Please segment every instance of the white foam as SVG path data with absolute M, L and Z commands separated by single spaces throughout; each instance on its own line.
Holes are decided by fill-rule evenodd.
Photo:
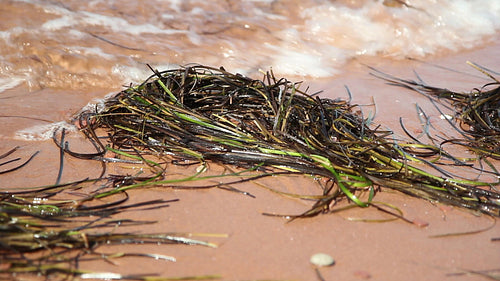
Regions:
M 455 0 L 445 1 L 423 0 L 416 3 L 416 7 L 389 8 L 383 5 L 381 1 L 367 1 L 360 7 L 353 8 L 333 1 L 305 8 L 300 14 L 304 22 L 287 28 L 276 34 L 280 41 L 279 47 L 269 44 L 265 45 L 271 52 L 270 56 L 273 60 L 273 68 L 283 74 L 305 73 L 315 77 L 328 77 L 336 74 L 345 61 L 360 55 L 381 55 L 395 58 L 420 57 L 446 50 L 455 51 L 474 47 L 483 44 L 485 37 L 493 35 L 500 27 L 500 1 L 488 0 Z
M 56 131 L 64 129 L 68 132 L 74 132 L 78 131 L 77 127 L 64 121 L 53 123 L 49 124 L 39 125 L 19 130 L 15 133 L 14 138 L 18 140 L 37 141 L 41 141 L 51 139 Z
M 3 39 L 7 43 L 11 43 L 10 40 L 12 36 L 15 36 L 27 31 L 28 30 L 22 27 L 14 27 L 6 31 L 0 31 L 0 39 Z
M 142 83 L 145 79 L 153 74 L 151 70 L 144 64 L 140 65 L 141 64 L 136 64 L 132 66 L 127 66 L 119 64 L 112 67 L 112 74 L 119 76 L 123 80 L 124 85 L 128 85 L 130 83 Z M 180 66 L 176 64 L 152 64 L 151 67 L 156 70 L 163 71 L 176 68 Z
M 429 54 L 433 54 L 441 50 L 456 50 L 473 47 L 484 43 L 484 37 L 494 34 L 500 27 L 500 1 L 484 0 L 456 0 L 444 1 L 425 0 L 416 2 L 414 8 L 387 8 L 379 1 L 368 1 L 359 8 L 352 8 L 332 2 L 305 9 L 301 14 L 305 22 L 300 28 L 299 36 L 293 37 L 293 41 L 306 42 L 325 57 L 329 57 L 330 47 L 332 46 L 345 51 L 337 53 L 340 57 L 345 56 L 344 60 L 357 55 L 382 55 L 403 58 L 409 56 L 421 57 Z
M 85 11 L 72 12 L 67 10 L 58 9 L 57 13 L 61 17 L 45 22 L 41 27 L 42 29 L 50 31 L 56 31 L 65 28 L 87 26 L 101 26 L 109 29 L 114 32 L 127 33 L 134 35 L 138 35 L 144 33 L 167 34 L 182 34 L 187 32 L 183 30 L 165 29 L 149 23 L 139 24 L 133 24 L 122 18 L 98 14 L 96 13 Z
M 310 0 L 285 2 L 281 3 L 289 12 L 273 8 L 272 0 L 249 0 L 238 3 L 240 9 L 227 10 L 223 0 L 215 1 L 212 6 L 200 5 L 201 0 L 188 2 L 173 0 L 167 2 L 168 9 L 155 11 L 159 14 L 149 17 L 120 16 L 107 9 L 106 1 L 93 1 L 71 10 L 59 5 L 45 1 L 25 0 L 55 16 L 43 23 L 40 28 L 28 28 L 18 27 L 5 31 L 0 31 L 0 38 L 8 42 L 14 33 L 38 33 L 33 37 L 39 41 L 60 42 L 60 49 L 79 52 L 86 57 L 100 56 L 112 64 L 121 64 L 111 71 L 121 76 L 124 83 L 139 82 L 152 73 L 136 61 L 151 62 L 168 60 L 170 55 L 178 63 L 193 61 L 229 66 L 242 70 L 271 68 L 283 75 L 305 74 L 315 77 L 328 77 L 339 73 L 345 62 L 362 55 L 373 56 L 389 56 L 393 58 L 422 57 L 440 52 L 461 50 L 481 45 L 500 29 L 500 0 L 424 0 L 407 2 L 415 7 L 385 7 L 382 0 L 361 1 L 360 5 L 351 1 L 322 1 Z M 73 47 L 87 37 L 89 30 L 102 30 L 104 37 L 117 42 L 130 42 L 130 48 L 141 47 L 155 56 L 139 55 L 134 58 L 125 52 L 105 53 L 102 49 L 89 47 Z M 31 53 L 23 53 L 22 47 L 18 56 L 9 53 L 7 60 L 26 59 Z M 45 51 L 50 55 L 58 56 L 60 52 L 57 48 L 51 47 Z M 150 0 L 145 7 L 155 6 L 161 0 Z M 45 65 L 33 65 L 40 68 L 39 73 L 46 73 Z M 26 74 L 24 68 L 11 75 Z M 77 61 L 86 59 L 77 56 Z M 51 71 L 58 70 L 49 65 Z M 65 68 L 60 71 L 73 71 Z M 242 26 L 249 31 L 240 30 Z M 123 5 L 132 5 L 125 1 Z
M 50 31 L 54 31 L 59 30 L 66 27 L 71 27 L 77 24 L 77 20 L 73 17 L 70 15 L 64 15 L 64 16 L 46 22 L 40 27 L 43 29 Z
M 170 0 L 170 8 L 172 8 L 175 12 L 179 13 L 181 10 L 181 4 L 185 1 L 183 0 Z
M 127 66 L 119 64 L 112 67 L 112 74 L 120 77 L 123 82 L 124 87 L 128 87 L 130 83 L 135 84 L 142 83 L 145 79 L 153 74 L 151 70 L 145 65 Z M 108 99 L 117 94 L 117 92 L 112 92 L 107 94 L 106 94 L 104 98 L 98 98 L 94 99 L 82 108 L 76 115 L 76 116 L 83 112 L 88 112 L 97 113 L 101 112 L 104 108 L 104 104 Z M 171 69 L 175 69 L 180 66 L 176 64 L 154 64 L 150 66 L 156 70 L 163 71 Z
M 308 76 L 316 77 L 326 77 L 338 73 L 337 69 L 331 66 L 325 65 L 325 58 L 320 54 L 311 49 L 309 52 L 305 52 L 299 49 L 286 48 L 271 46 L 267 46 L 272 49 L 276 50 L 276 54 L 272 56 L 272 64 L 266 67 L 271 67 L 278 73 L 282 75 L 290 75 L 303 76 L 305 72 Z
M 97 47 L 86 47 L 74 46 L 69 46 L 67 49 L 69 54 L 75 53 L 81 55 L 87 55 L 99 56 L 105 59 L 110 61 L 115 59 L 115 56 L 111 54 L 105 53 L 101 48 Z
M 110 93 L 109 93 L 103 98 L 96 98 L 91 101 L 86 105 L 80 109 L 80 111 L 75 114 L 73 118 L 76 119 L 80 114 L 85 112 L 90 113 L 99 113 L 103 111 L 105 107 L 105 101 L 117 94 L 114 92 Z
M 5 91 L 6 90 L 11 89 L 17 86 L 26 81 L 26 77 L 18 76 L 10 76 L 12 77 L 4 78 L 0 78 L 0 93 Z
M 110 28 L 115 32 L 123 32 L 136 35 L 144 33 L 167 34 L 175 34 L 186 33 L 182 30 L 168 29 L 163 29 L 159 27 L 149 23 L 136 25 L 130 23 L 122 18 L 106 16 L 89 12 L 80 12 L 83 16 L 81 21 L 90 25 L 99 25 Z

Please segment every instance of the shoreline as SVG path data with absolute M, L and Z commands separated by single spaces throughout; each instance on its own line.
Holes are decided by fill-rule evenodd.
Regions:
M 286 223 L 283 219 L 261 216 L 262 212 L 299 213 L 307 208 L 307 203 L 282 197 L 250 183 L 236 186 L 253 194 L 256 198 L 217 189 L 203 190 L 181 190 L 157 188 L 130 191 L 130 203 L 160 198 L 181 200 L 157 211 L 129 212 L 118 215 L 133 219 L 158 220 L 157 224 L 148 226 L 147 232 L 188 232 L 229 234 L 228 238 L 207 238 L 219 244 L 217 249 L 178 245 L 153 245 L 100 247 L 103 252 L 123 251 L 157 253 L 176 256 L 177 263 L 130 258 L 117 261 L 116 267 L 104 262 L 81 265 L 85 269 L 135 274 L 144 273 L 157 273 L 163 276 L 175 276 L 221 274 L 224 280 L 246 279 L 317 280 L 314 269 L 309 263 L 310 256 L 317 252 L 325 252 L 335 257 L 336 266 L 319 269 L 325 280 L 404 280 L 410 276 L 417 280 L 444 279 L 447 274 L 461 272 L 465 269 L 474 271 L 496 269 L 500 263 L 500 243 L 490 241 L 500 233 L 500 226 L 496 225 L 491 229 L 474 235 L 442 238 L 429 238 L 429 235 L 478 230 L 491 226 L 491 221 L 485 216 L 478 217 L 473 213 L 431 203 L 387 190 L 377 194 L 376 200 L 392 204 L 402 209 L 406 217 L 426 222 L 429 226 L 421 227 L 400 221 L 381 223 L 369 223 L 350 221 L 346 218 L 386 217 L 372 209 L 357 209 Z M 370 76 L 365 66 L 353 62 L 346 66 L 346 71 L 331 81 L 324 79 L 309 83 L 304 79 L 304 86 L 311 86 L 311 92 L 324 89 L 322 96 L 331 97 L 326 93 L 343 93 L 342 97 L 346 98 L 345 84 L 353 94 L 353 103 L 369 104 L 373 95 L 377 103 L 377 115 L 375 121 L 398 132 L 399 122 L 397 117 L 403 116 L 414 130 L 418 128 L 414 103 L 417 102 L 427 110 L 432 111 L 425 98 L 401 88 L 387 85 L 381 80 Z M 26 122 L 11 119 L 4 128 L 13 134 L 2 136 L 2 151 L 21 145 L 20 155 L 26 157 L 38 149 L 42 151 L 27 167 L 8 175 L 2 175 L 2 182 L 9 182 L 9 186 L 20 187 L 28 183 L 53 183 L 57 174 L 58 150 L 51 140 L 30 142 L 19 141 L 12 138 L 15 128 Z M 394 61 L 375 58 L 367 60 L 373 67 L 402 78 L 414 78 L 413 69 L 430 85 L 451 88 L 450 84 L 466 91 L 479 86 L 482 79 L 442 70 L 436 75 L 436 67 L 418 62 Z M 433 59 L 429 62 L 470 73 L 483 75 L 464 63 L 466 59 L 491 68 L 500 65 L 500 38 L 493 44 L 473 50 Z M 53 106 L 61 110 L 55 113 L 44 103 L 48 93 L 42 91 L 40 96 L 26 96 L 20 100 L 30 108 L 38 107 L 41 112 L 29 111 L 34 117 L 67 118 L 85 98 L 97 94 L 93 93 L 66 104 L 65 99 Z M 315 181 L 304 177 L 274 177 L 262 180 L 266 184 L 279 187 L 290 192 L 308 192 Z M 73 159 L 67 159 L 63 181 L 81 178 L 99 171 L 99 164 Z M 76 149 L 85 141 L 77 134 L 71 134 L 70 146 Z M 453 275 L 454 280 L 482 280 L 481 276 Z M 15 107 L 19 100 L 7 99 Z M 126 228 L 131 231 L 145 231 L 142 229 Z M 84 149 L 90 150 L 92 146 L 88 145 Z M 12 113 L 19 111 L 13 107 Z

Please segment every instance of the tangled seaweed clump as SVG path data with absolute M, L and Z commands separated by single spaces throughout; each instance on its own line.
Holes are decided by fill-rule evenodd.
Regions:
M 197 65 L 155 73 L 142 84 L 122 91 L 107 101 L 103 110 L 99 112 L 87 112 L 80 115 L 79 119 L 82 130 L 98 144 L 101 140 L 98 131 L 103 129 L 113 151 L 129 155 L 134 154 L 136 159 L 149 159 L 153 157 L 171 157 L 172 161 L 179 164 L 187 161 L 202 163 L 209 161 L 263 171 L 268 175 L 278 172 L 311 174 L 329 178 L 333 184 L 324 188 L 323 193 L 311 209 L 296 217 L 312 216 L 328 210 L 334 203 L 343 198 L 347 198 L 359 206 L 366 207 L 371 205 L 376 186 L 382 186 L 424 199 L 476 210 L 495 216 L 500 216 L 500 194 L 491 189 L 499 182 L 490 183 L 454 177 L 443 169 L 444 165 L 468 166 L 463 161 L 455 158 L 438 147 L 416 143 L 397 143 L 391 132 L 369 127 L 367 120 L 355 113 L 354 106 L 343 100 L 323 98 L 309 94 L 299 89 L 300 84 L 277 78 L 271 73 L 266 73 L 263 80 L 256 80 L 220 69 Z M 149 165 L 158 172 L 148 180 L 158 179 L 165 170 L 158 171 L 158 162 L 148 160 Z M 361 200 L 363 192 L 368 194 L 366 200 Z M 438 175 L 430 173 L 429 169 L 434 170 Z
M 469 62 L 470 65 L 482 72 L 494 81 L 468 92 L 459 92 L 427 85 L 422 81 L 417 81 L 400 79 L 383 73 L 382 78 L 394 85 L 402 86 L 423 94 L 433 100 L 439 101 L 447 108 L 452 110 L 458 125 L 452 124 L 459 132 L 463 138 L 455 138 L 447 140 L 443 143 L 451 143 L 463 146 L 482 157 L 500 160 L 500 82 L 483 68 L 473 63 Z

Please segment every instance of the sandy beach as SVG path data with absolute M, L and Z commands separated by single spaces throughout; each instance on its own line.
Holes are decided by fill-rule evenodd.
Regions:
M 178 190 L 162 187 L 134 190 L 129 193 L 131 203 L 159 198 L 180 200 L 166 208 L 154 211 L 128 212 L 121 215 L 133 219 L 154 220 L 159 222 L 147 227 L 127 231 L 146 231 L 150 233 L 176 232 L 225 234 L 228 238 L 202 238 L 220 245 L 215 249 L 195 246 L 173 245 L 147 245 L 102 247 L 101 252 L 115 252 L 126 251 L 172 255 L 178 262 L 152 261 L 146 259 L 128 258 L 116 261 L 114 265 L 103 262 L 88 264 L 82 263 L 80 267 L 97 271 L 137 274 L 158 274 L 162 276 L 184 276 L 214 274 L 223 276 L 222 280 L 317 280 L 314 268 L 309 262 L 310 256 L 317 252 L 324 252 L 333 256 L 336 262 L 335 266 L 319 269 L 325 280 L 428 280 L 449 278 L 455 280 L 484 280 L 480 276 L 463 272 L 496 269 L 500 261 L 499 244 L 490 240 L 499 236 L 500 229 L 491 218 L 455 208 L 431 203 L 384 189 L 377 195 L 376 200 L 398 206 L 408 219 L 422 222 L 425 226 L 413 225 L 400 220 L 382 223 L 372 223 L 351 221 L 356 219 L 391 218 L 371 208 L 350 210 L 287 223 L 285 219 L 263 216 L 262 213 L 297 214 L 306 210 L 309 203 L 275 194 L 255 184 L 247 183 L 236 187 L 252 194 L 255 198 L 219 189 L 199 190 Z M 415 93 L 386 85 L 380 80 L 368 75 L 369 69 L 354 61 L 350 66 L 353 70 L 333 81 L 303 81 L 315 89 L 325 89 L 324 96 L 332 96 L 348 84 L 355 100 L 361 104 L 374 97 L 377 103 L 377 122 L 398 130 L 398 116 L 403 116 L 414 129 L 419 128 L 415 120 L 414 102 L 431 109 L 426 100 Z M 483 83 L 482 79 L 438 69 L 428 63 L 433 63 L 469 73 L 474 73 L 463 61 L 470 60 L 486 65 L 497 65 L 490 60 L 498 57 L 499 43 L 446 58 L 436 58 L 427 63 L 399 62 L 380 60 L 367 63 L 389 73 L 398 73 L 405 78 L 411 76 L 413 68 L 430 84 L 467 89 Z M 58 171 L 58 150 L 52 140 L 23 142 L 14 139 L 13 135 L 20 123 L 41 122 L 16 118 L 4 118 L 8 126 L 3 128 L 2 151 L 14 146 L 22 147 L 16 156 L 26 157 L 36 150 L 41 153 L 24 169 L 2 176 L 2 182 L 14 188 L 53 183 Z M 305 176 L 263 178 L 259 183 L 286 192 L 304 194 L 321 191 L 314 179 Z M 63 182 L 99 175 L 100 165 L 94 162 L 67 158 Z M 58 105 L 60 112 L 47 112 L 41 107 L 30 110 L 30 116 L 43 117 L 48 119 L 67 118 L 79 107 L 78 102 L 72 105 L 65 102 Z M 433 235 L 481 230 L 493 226 L 489 230 L 475 234 L 455 237 L 429 238 Z M 70 133 L 72 147 L 80 149 L 85 142 L 78 133 Z M 18 101 L 9 106 L 2 102 L 3 114 L 14 115 Z M 21 106 L 31 106 L 38 101 L 31 97 Z
M 262 213 L 299 214 L 307 210 L 311 203 L 273 193 L 264 187 L 297 194 L 320 194 L 319 179 L 309 176 L 275 176 L 233 186 L 255 197 L 216 188 L 195 190 L 174 189 L 169 187 L 156 187 L 128 191 L 130 204 L 154 199 L 179 200 L 162 209 L 124 212 L 113 217 L 157 221 L 145 226 L 125 228 L 127 232 L 168 233 L 192 233 L 194 238 L 218 244 L 217 248 L 197 246 L 152 244 L 98 247 L 101 253 L 129 252 L 161 254 L 176 257 L 176 262 L 133 257 L 114 260 L 110 262 L 80 262 L 79 268 L 99 272 L 116 272 L 122 274 L 156 274 L 162 277 L 177 277 L 201 275 L 218 275 L 217 280 L 320 280 L 315 268 L 309 261 L 312 255 L 320 252 L 330 254 L 335 260 L 335 265 L 317 269 L 325 280 L 489 280 L 476 272 L 495 270 L 500 275 L 500 228 L 495 219 L 478 213 L 410 197 L 384 188 L 376 196 L 375 201 L 397 206 L 413 224 L 400 220 L 385 222 L 362 222 L 363 219 L 388 219 L 393 218 L 373 208 L 355 208 L 340 212 L 322 214 L 316 217 L 288 222 L 284 218 L 266 216 Z M 405 137 L 400 125 L 400 116 L 409 130 L 416 133 L 421 129 L 415 108 L 416 103 L 427 113 L 440 132 L 453 132 L 427 98 L 406 89 L 389 85 L 370 74 L 368 66 L 405 79 L 415 79 L 416 72 L 427 84 L 465 92 L 492 81 L 465 63 L 471 61 L 500 72 L 500 37 L 498 33 L 481 46 L 453 53 L 440 52 L 420 60 L 398 59 L 381 56 L 369 56 L 350 59 L 344 66 L 342 72 L 334 77 L 318 78 L 288 75 L 290 81 L 303 81 L 303 87 L 310 87 L 309 92 L 323 91 L 321 97 L 349 99 L 345 87 L 352 93 L 352 103 L 361 105 L 365 114 L 376 112 L 375 122 L 393 130 L 396 136 Z M 0 154 L 19 145 L 18 151 L 12 156 L 26 159 L 38 150 L 38 155 L 24 168 L 0 176 L 0 188 L 9 190 L 54 184 L 59 168 L 59 151 L 52 139 L 39 140 L 41 134 L 20 128 L 33 128 L 69 120 L 91 101 L 123 89 L 115 77 L 103 75 L 104 80 L 114 82 L 85 86 L 85 76 L 80 75 L 74 81 L 78 86 L 31 85 L 25 82 L 0 93 Z M 98 177 L 101 170 L 101 163 L 72 158 L 66 155 L 62 182 Z M 71 148 L 80 152 L 92 152 L 93 148 L 80 132 L 68 130 L 67 138 Z M 437 234 L 476 232 L 467 235 L 433 238 Z M 87 65 L 75 65 L 75 73 L 85 73 Z M 172 167 L 172 174 L 193 172 Z M 109 43 L 101 42 L 102 49 L 114 49 Z M 222 169 L 211 162 L 208 170 Z M 22 275 L 18 280 L 29 280 L 33 277 Z

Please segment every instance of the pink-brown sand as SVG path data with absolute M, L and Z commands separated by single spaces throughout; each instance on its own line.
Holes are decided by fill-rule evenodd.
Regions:
M 262 213 L 299 214 L 309 207 L 310 203 L 281 196 L 250 182 L 234 187 L 251 193 L 255 198 L 219 189 L 193 190 L 181 190 L 159 187 L 129 191 L 130 203 L 154 199 L 180 199 L 164 209 L 125 213 L 118 216 L 144 220 L 154 220 L 158 223 L 129 230 L 147 233 L 179 232 L 224 234 L 228 237 L 193 237 L 216 243 L 218 248 L 178 245 L 137 245 L 102 247 L 98 250 L 107 253 L 126 251 L 170 255 L 176 258 L 177 262 L 140 258 L 126 258 L 115 260 L 113 265 L 106 262 L 80 263 L 81 269 L 128 274 L 157 274 L 168 277 L 214 274 L 222 276 L 221 280 L 318 280 L 314 266 L 309 263 L 310 256 L 321 251 L 330 255 L 337 261 L 334 266 L 318 269 L 325 280 L 486 280 L 479 275 L 465 272 L 500 269 L 500 242 L 491 239 L 500 237 L 500 224 L 475 234 L 432 239 L 432 235 L 480 230 L 493 226 L 494 220 L 486 216 L 417 199 L 382 188 L 374 200 L 391 204 L 402 210 L 405 217 L 416 222 L 412 224 L 399 220 L 382 223 L 372 223 L 356 221 L 361 218 L 391 218 L 371 208 L 356 209 L 288 222 L 284 218 L 263 216 Z M 409 129 L 416 131 L 420 128 L 415 109 L 415 103 L 432 113 L 433 108 L 427 99 L 414 92 L 387 85 L 381 80 L 369 75 L 370 70 L 364 64 L 403 78 L 414 78 L 414 69 L 428 84 L 460 90 L 470 90 L 487 82 L 481 74 L 465 64 L 466 59 L 493 68 L 500 66 L 500 40 L 483 47 L 449 56 L 429 58 L 426 63 L 408 60 L 396 61 L 381 58 L 353 61 L 346 66 L 342 75 L 333 80 L 304 80 L 304 85 L 311 86 L 311 91 L 324 90 L 322 96 L 347 98 L 344 85 L 348 86 L 353 95 L 353 103 L 370 104 L 373 96 L 377 105 L 375 122 L 394 129 L 400 136 L 399 117 L 403 117 Z M 19 188 L 53 183 L 57 175 L 59 151 L 52 141 L 23 141 L 13 138 L 17 129 L 44 123 L 43 121 L 14 117 L 2 117 L 0 154 L 15 146 L 22 147 L 15 155 L 25 158 L 36 150 L 41 152 L 28 166 L 15 172 L 0 176 L 1 188 Z M 109 89 L 94 92 L 76 99 L 69 93 L 59 90 L 47 97 L 48 89 L 28 94 L 21 86 L 2 94 L 15 97 L 2 100 L 0 110 L 2 115 L 19 115 L 54 120 L 67 119 L 93 97 L 102 97 Z M 258 180 L 261 184 L 285 191 L 297 193 L 319 193 L 319 188 L 314 179 L 306 176 L 281 176 Z M 63 181 L 99 176 L 100 163 L 67 158 Z M 91 151 L 91 147 L 76 131 L 70 134 L 70 147 L 76 150 Z M 476 77 L 441 69 L 430 64 L 434 64 L 477 75 Z M 446 126 L 435 112 L 430 116 L 436 120 L 437 125 Z M 366 106 L 365 112 L 374 111 L 374 107 Z

